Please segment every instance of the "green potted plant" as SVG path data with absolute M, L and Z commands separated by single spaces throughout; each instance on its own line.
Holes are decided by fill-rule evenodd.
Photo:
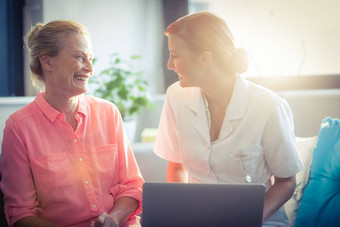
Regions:
M 143 107 L 150 108 L 153 106 L 148 92 L 148 82 L 142 78 L 143 72 L 134 70 L 134 64 L 141 59 L 141 56 L 131 56 L 130 59 L 121 59 L 119 54 L 115 53 L 110 56 L 109 66 L 98 74 L 93 76 L 90 82 L 96 84 L 96 88 L 94 92 L 95 96 L 105 99 L 115 104 L 119 110 L 125 123 L 136 118 Z

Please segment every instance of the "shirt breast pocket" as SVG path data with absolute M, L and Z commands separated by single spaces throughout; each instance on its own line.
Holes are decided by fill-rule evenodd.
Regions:
M 37 181 L 36 183 L 41 186 L 39 188 L 43 191 L 49 192 L 49 191 L 71 185 L 74 183 L 74 180 L 71 162 L 68 158 L 66 152 L 60 152 L 62 153 L 57 153 L 46 156 L 36 158 L 32 162 L 34 171 Z
M 252 175 L 256 173 L 257 173 L 258 169 L 261 165 L 262 164 L 263 156 L 259 147 L 255 144 L 256 145 L 252 145 L 241 148 L 233 149 L 229 154 L 230 158 L 234 163 L 235 165 L 240 166 L 247 171 L 247 173 L 251 174 Z
M 95 172 L 100 175 L 101 178 L 111 179 L 117 174 L 119 162 L 118 164 L 118 151 L 117 144 L 107 144 L 109 145 L 95 146 L 91 147 L 90 152 Z

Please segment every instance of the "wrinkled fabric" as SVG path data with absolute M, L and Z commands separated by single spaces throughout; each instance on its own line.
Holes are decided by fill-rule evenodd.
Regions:
M 193 183 L 245 183 L 245 168 L 247 174 L 251 176 L 253 183 L 264 183 L 268 192 L 271 185 L 271 176 L 273 175 L 284 178 L 294 175 L 304 167 L 297 151 L 294 132 L 293 117 L 289 106 L 284 99 L 266 89 L 248 81 L 241 76 L 237 76 L 231 100 L 226 111 L 225 116 L 220 132 L 219 137 L 216 141 L 210 142 L 209 127 L 209 119 L 201 90 L 195 87 L 181 88 L 178 82 L 168 88 L 154 147 L 154 152 L 163 159 L 174 162 L 183 164 L 189 176 L 189 181 Z
M 124 132 L 122 119 L 116 106 L 106 101 L 89 96 L 83 95 L 79 96 L 79 106 L 74 118 L 79 122 L 75 131 L 65 120 L 65 115 L 51 107 L 40 93 L 33 102 L 10 116 L 6 123 L 3 140 L 0 164 L 2 179 L 0 186 L 4 194 L 5 210 L 8 223 L 12 224 L 26 216 L 38 216 L 62 226 L 86 226 L 102 212 L 110 212 L 116 199 L 126 196 L 139 200 L 139 206 L 135 212 L 130 218 L 132 222 L 141 211 L 142 187 L 144 182 L 134 157 L 127 137 Z

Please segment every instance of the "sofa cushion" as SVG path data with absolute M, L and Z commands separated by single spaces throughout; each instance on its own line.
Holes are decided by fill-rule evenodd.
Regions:
M 290 226 L 293 227 L 294 225 L 297 213 L 305 187 L 307 183 L 309 175 L 310 167 L 312 159 L 313 151 L 316 143 L 317 137 L 316 136 L 312 137 L 296 137 L 296 142 L 298 151 L 304 165 L 304 168 L 300 172 L 296 174 L 296 187 L 293 196 L 286 202 L 285 206 L 285 210 L 289 219 Z
M 298 212 L 295 225 L 296 227 L 305 226 L 340 226 L 340 125 L 338 119 L 327 118 L 322 121 L 316 146 L 314 150 L 310 173 L 310 178 L 304 192 Z
M 162 159 L 156 155 L 153 151 L 154 143 L 133 143 L 132 145 L 132 149 L 138 165 L 145 182 L 166 182 L 166 176 L 167 166 L 168 162 L 166 160 Z

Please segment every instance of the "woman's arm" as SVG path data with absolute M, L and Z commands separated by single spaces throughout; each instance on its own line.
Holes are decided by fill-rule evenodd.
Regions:
M 21 219 L 14 224 L 14 227 L 59 227 L 59 226 L 44 219 L 40 218 L 36 216 L 28 216 Z
M 110 216 L 113 217 L 114 221 L 115 219 L 119 225 L 127 222 L 127 221 L 129 217 L 136 209 L 138 205 L 138 201 L 135 199 L 131 197 L 122 197 L 118 199 L 117 199 L 111 212 L 110 211 Z
M 275 176 L 275 181 L 271 188 L 270 188 L 266 194 L 265 200 L 264 203 L 263 222 L 270 218 L 272 214 L 276 212 L 284 203 L 290 199 L 294 192 L 296 184 L 295 175 L 287 178 L 280 178 Z
M 178 182 L 187 183 L 188 181 L 188 175 L 182 164 L 183 163 L 179 163 L 171 162 L 169 160 L 168 164 L 167 173 L 167 182 Z

